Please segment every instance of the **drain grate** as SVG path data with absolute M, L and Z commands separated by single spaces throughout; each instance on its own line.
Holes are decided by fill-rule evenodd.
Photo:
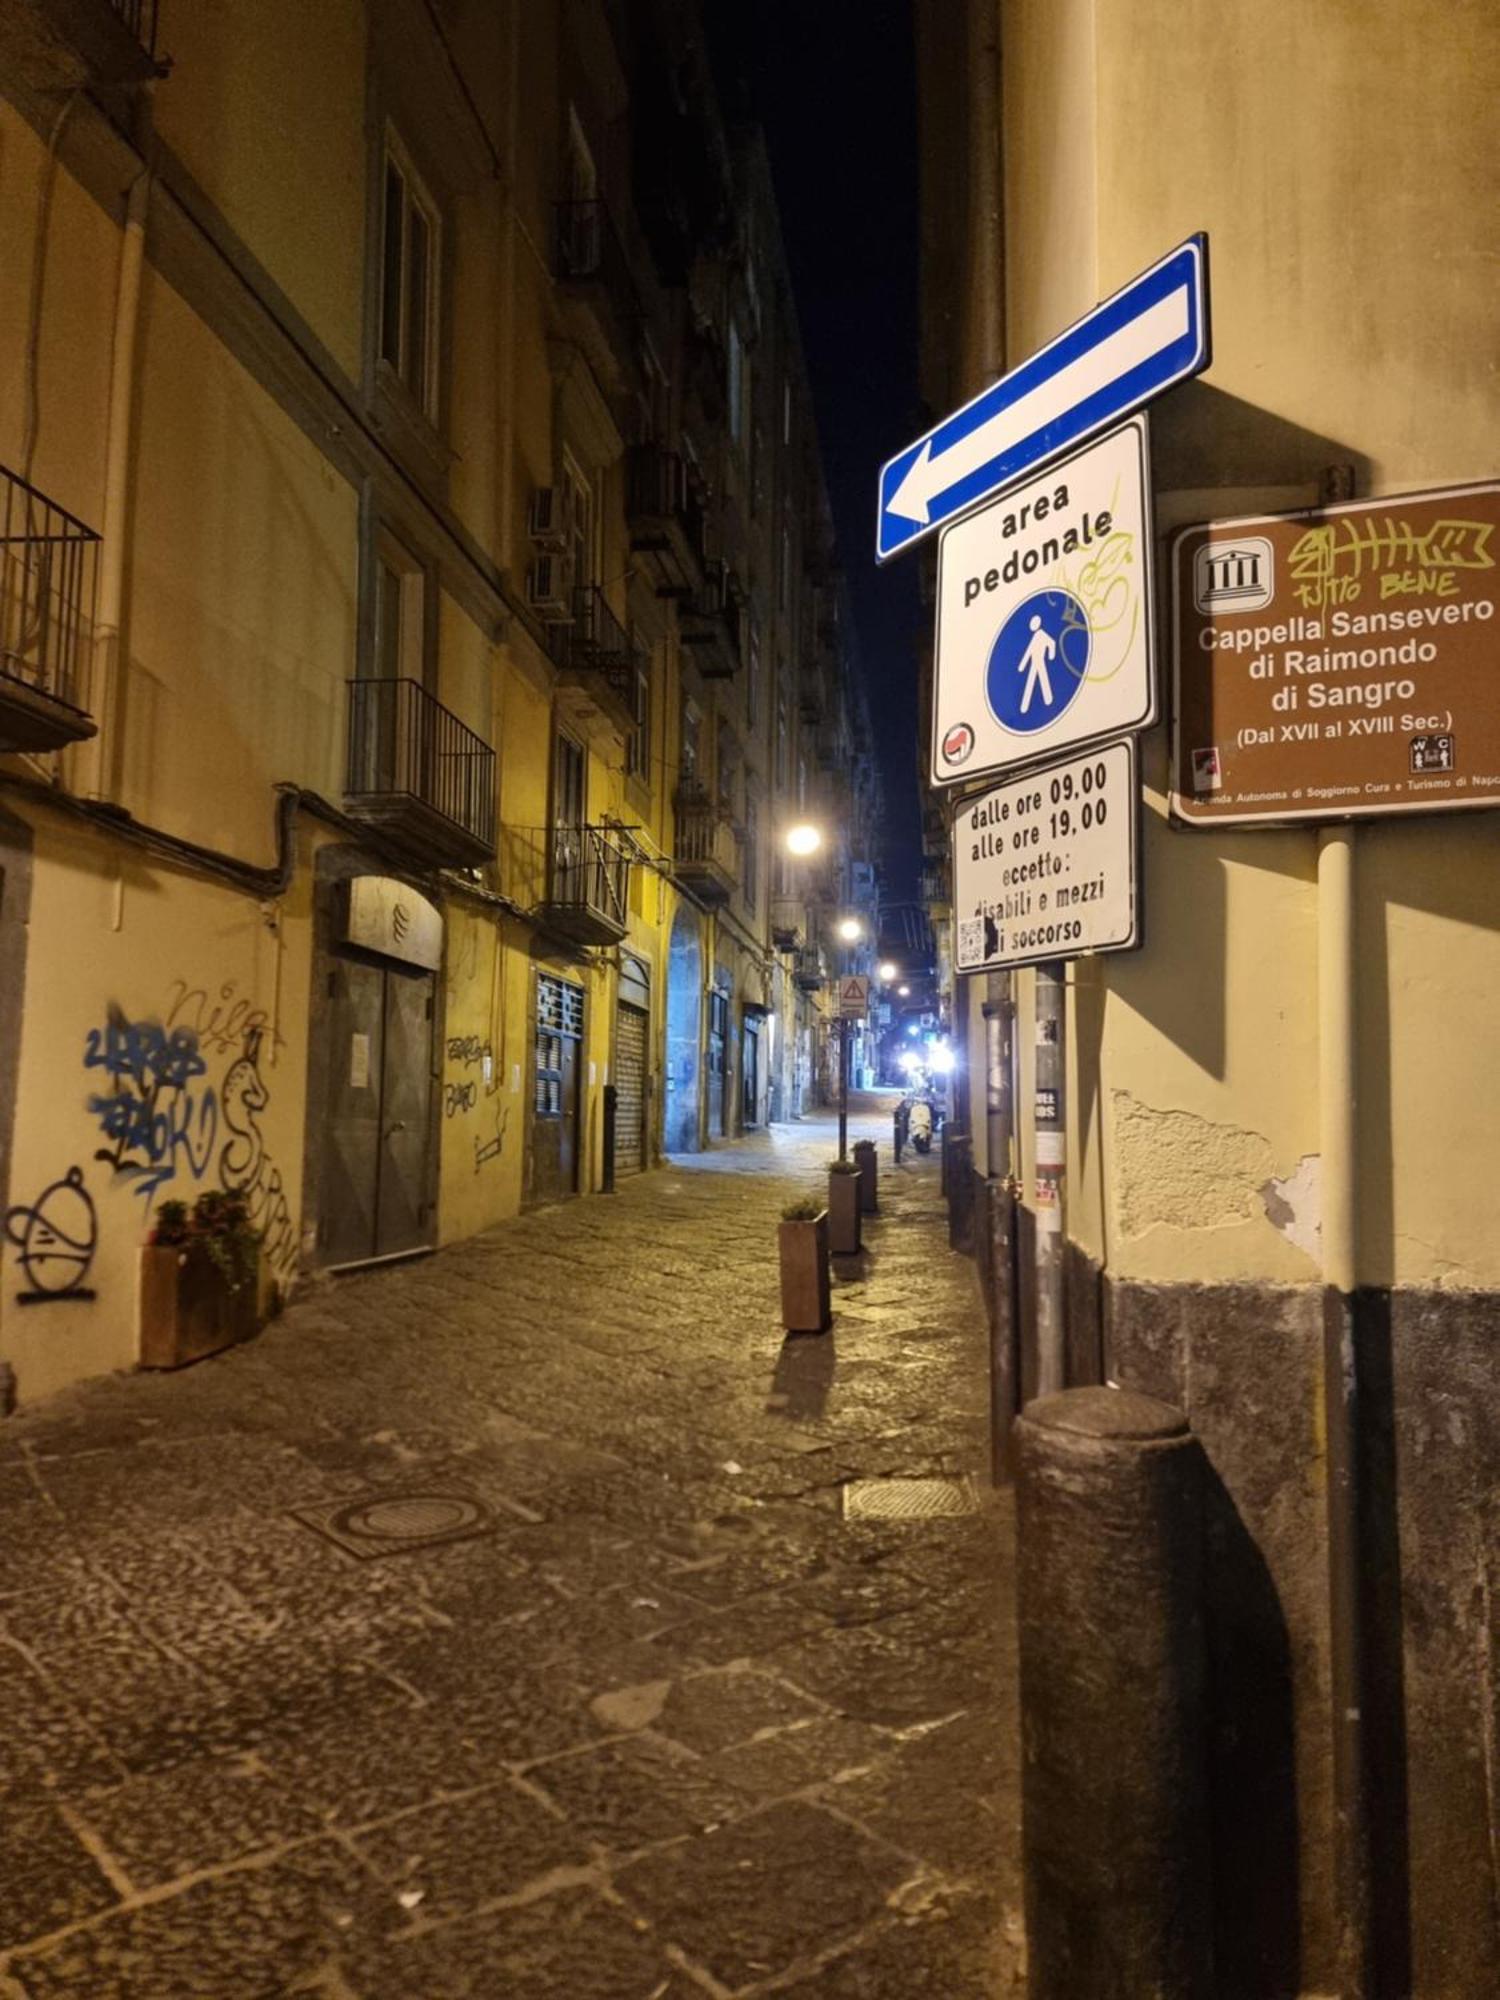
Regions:
M 404 1493 L 373 1496 L 292 1510 L 293 1517 L 349 1554 L 366 1559 L 402 1554 L 482 1536 L 495 1528 L 495 1517 L 485 1505 L 469 1496 L 456 1494 Z
M 843 1489 L 845 1519 L 927 1519 L 967 1515 L 977 1511 L 977 1499 L 971 1479 L 891 1478 L 850 1481 Z

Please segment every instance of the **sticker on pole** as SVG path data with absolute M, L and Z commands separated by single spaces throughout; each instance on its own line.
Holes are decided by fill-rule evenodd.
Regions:
M 1138 786 L 1135 740 L 1127 737 L 1034 769 L 963 805 L 953 824 L 955 970 L 972 973 L 1134 947 L 1140 942 L 1140 900 L 1138 880 Z
M 840 1019 L 864 1018 L 868 1011 L 869 980 L 867 976 L 845 976 L 838 981 L 838 1007 Z
M 1140 415 L 944 530 L 940 536 L 932 777 L 935 785 L 958 783 L 1028 763 L 1049 753 L 1145 727 L 1155 719 L 1147 421 Z

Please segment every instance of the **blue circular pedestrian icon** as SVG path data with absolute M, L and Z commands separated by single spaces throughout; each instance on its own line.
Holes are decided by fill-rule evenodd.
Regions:
M 1026 735 L 1045 729 L 1068 709 L 1086 679 L 1091 646 L 1091 633 L 1085 606 L 1066 589 L 1052 588 L 1030 594 L 1010 613 L 992 645 L 986 672 L 986 698 L 996 720 L 1009 732 Z

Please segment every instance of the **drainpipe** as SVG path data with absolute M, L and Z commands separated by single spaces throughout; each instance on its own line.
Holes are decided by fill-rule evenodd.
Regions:
M 1322 829 L 1318 849 L 1320 1147 L 1322 1164 L 1323 1384 L 1326 1431 L 1326 1515 L 1328 1544 L 1339 1991 L 1344 2000 L 1365 2000 L 1373 1978 L 1370 1803 L 1368 1794 L 1364 1720 L 1366 1677 L 1360 1571 L 1359 1365 L 1355 1301 L 1358 1272 L 1356 1185 L 1358 1127 L 1356 1098 L 1355 937 L 1353 888 L 1354 828 L 1347 825 Z
M 97 672 L 92 707 L 98 733 L 85 744 L 80 763 L 80 792 L 91 799 L 112 799 L 119 759 L 118 727 L 120 662 L 119 649 L 124 582 L 129 471 L 133 440 L 133 386 L 146 225 L 150 193 L 150 171 L 144 168 L 130 186 L 121 248 L 115 314 L 106 439 L 104 494 L 94 652 Z

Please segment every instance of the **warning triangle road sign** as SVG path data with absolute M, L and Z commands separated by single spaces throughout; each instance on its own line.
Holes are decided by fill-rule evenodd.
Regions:
M 866 976 L 848 976 L 840 979 L 838 987 L 839 1012 L 841 1016 L 856 1017 L 867 1013 L 869 981 Z

